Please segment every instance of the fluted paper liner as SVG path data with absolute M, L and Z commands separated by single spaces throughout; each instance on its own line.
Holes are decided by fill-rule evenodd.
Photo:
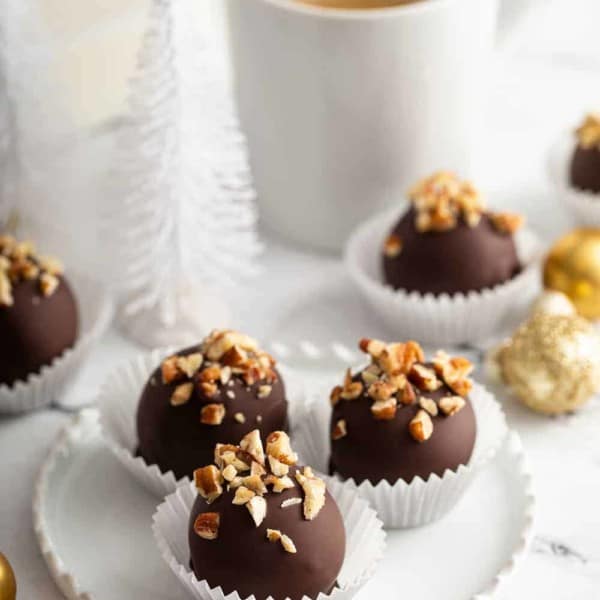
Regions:
M 367 481 L 358 484 L 352 479 L 343 480 L 343 485 L 370 502 L 387 528 L 409 528 L 423 525 L 438 520 L 455 506 L 481 468 L 494 457 L 508 431 L 504 414 L 499 404 L 483 386 L 475 384 L 469 396 L 475 413 L 477 428 L 476 439 L 471 459 L 467 465 L 461 465 L 456 471 L 446 470 L 442 477 L 433 474 L 425 481 L 418 476 L 409 483 L 400 480 L 393 484 L 384 480 L 375 485 Z M 305 406 L 305 411 L 298 420 L 293 442 L 302 462 L 310 465 L 321 473 L 327 473 L 330 453 L 330 423 L 331 409 L 328 392 L 324 388 L 321 393 L 313 393 Z M 327 477 L 327 482 L 339 480 L 337 476 Z
M 541 257 L 541 245 L 537 237 L 527 228 L 516 233 L 515 238 L 519 258 L 523 268 L 521 272 L 507 282 L 489 289 L 451 295 L 445 294 L 437 295 L 395 290 L 384 282 L 381 261 L 383 242 L 400 216 L 398 209 L 376 216 L 358 228 L 351 237 L 346 247 L 345 261 L 348 272 L 365 299 L 396 337 L 416 339 L 425 344 L 449 346 L 470 343 L 474 344 L 484 342 L 518 323 L 539 289 L 539 275 L 537 267 Z
M 42 408 L 58 400 L 68 385 L 76 375 L 96 342 L 104 332 L 112 319 L 113 311 L 113 301 L 100 284 L 83 276 L 70 272 L 66 275 L 73 289 L 79 312 L 79 332 L 75 345 L 54 359 L 51 364 L 42 367 L 39 373 L 30 374 L 25 381 L 18 381 L 12 385 L 0 384 L 0 414 L 19 414 Z
M 338 577 L 338 586 L 329 594 L 320 593 L 316 600 L 350 600 L 372 576 L 385 549 L 385 534 L 381 522 L 374 511 L 353 491 L 339 482 L 332 480 L 327 482 L 327 488 L 338 504 L 344 523 L 346 534 L 346 550 L 343 565 Z M 188 525 L 189 517 L 197 493 L 192 485 L 185 484 L 178 487 L 175 493 L 168 495 L 154 514 L 152 527 L 157 544 L 162 556 L 192 598 L 199 600 L 242 600 L 241 596 L 235 591 L 226 595 L 220 586 L 211 588 L 206 580 L 199 581 L 189 567 Z M 245 598 L 254 599 L 254 595 Z
M 161 348 L 148 353 L 144 353 L 126 362 L 112 372 L 100 389 L 97 402 L 104 439 L 110 449 L 131 476 L 157 498 L 163 498 L 174 491 L 179 485 L 189 481 L 187 477 L 178 480 L 172 471 L 163 472 L 156 464 L 149 464 L 140 456 L 136 456 L 138 441 L 136 422 L 137 407 L 143 388 L 154 370 L 159 366 L 163 359 L 177 350 L 173 348 Z M 285 382 L 290 422 L 295 423 L 294 412 L 304 404 L 303 386 L 295 380 L 288 370 L 278 364 L 277 368 Z

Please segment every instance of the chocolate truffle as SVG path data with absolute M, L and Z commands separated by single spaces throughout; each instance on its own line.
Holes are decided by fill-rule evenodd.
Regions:
M 4 235 L 0 237 L 0 384 L 11 385 L 20 380 L 24 382 L 30 374 L 38 373 L 43 366 L 51 364 L 53 360 L 75 344 L 78 330 L 78 309 L 72 290 L 62 274 L 62 265 L 55 259 L 38 255 L 30 242 L 18 242 L 12 236 Z
M 596 193 L 600 193 L 600 114 L 590 114 L 576 131 L 577 137 L 577 144 L 571 161 L 570 170 L 570 177 L 571 185 L 581 190 Z
M 470 460 L 476 437 L 476 422 L 474 412 L 468 396 L 472 383 L 468 376 L 474 367 L 468 360 L 438 352 L 431 363 L 426 363 L 422 348 L 415 342 L 386 344 L 380 341 L 363 339 L 359 347 L 371 357 L 371 364 L 353 375 L 348 369 L 343 385 L 335 387 L 331 394 L 332 411 L 331 424 L 331 451 L 330 470 L 344 478 L 352 478 L 358 483 L 368 480 L 374 485 L 384 479 L 393 485 L 399 478 L 409 483 L 416 476 L 426 481 L 431 474 L 442 476 L 446 469 L 455 470 Z
M 490 288 L 505 282 L 515 276 L 521 270 L 513 234 L 522 225 L 522 218 L 515 214 L 486 212 L 479 192 L 470 183 L 460 181 L 451 173 L 440 172 L 420 182 L 410 193 L 411 208 L 396 225 L 385 240 L 382 259 L 385 282 L 395 289 L 402 289 L 408 292 L 430 293 L 434 295 L 464 293 Z
M 259 600 L 272 596 L 276 600 L 287 598 L 299 600 L 305 595 L 315 599 L 320 592 L 329 593 L 335 584 L 345 555 L 345 529 L 337 504 L 327 491 L 324 481 L 318 478 L 309 467 L 296 467 L 297 457 L 293 451 L 286 433 L 277 430 L 267 437 L 265 454 L 258 430 L 254 430 L 244 437 L 239 446 L 218 445 L 215 450 L 215 464 L 195 470 L 194 479 L 198 494 L 190 515 L 188 533 L 192 569 L 199 580 L 206 579 L 211 587 L 221 586 L 225 595 L 237 590 L 243 599 L 252 594 Z
M 137 410 L 137 427 L 140 455 L 150 464 L 156 464 L 164 472 L 172 470 L 177 478 L 191 475 L 196 467 L 212 462 L 215 444 L 234 442 L 257 427 L 264 437 L 271 431 L 287 428 L 287 405 L 284 384 L 275 367 L 274 359 L 259 348 L 256 341 L 244 334 L 227 330 L 213 331 L 199 346 L 188 348 L 168 358 L 153 372 L 142 393 Z

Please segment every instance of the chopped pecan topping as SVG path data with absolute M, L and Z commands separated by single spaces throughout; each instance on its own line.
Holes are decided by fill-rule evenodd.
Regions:
M 466 404 L 466 401 L 460 396 L 447 396 L 449 397 L 444 397 L 439 400 L 439 407 L 444 414 L 448 416 L 452 416 L 459 412 Z
M 330 402 L 332 406 L 334 406 L 338 403 L 341 398 L 341 394 L 343 390 L 344 389 L 340 386 L 335 386 L 332 390 L 332 391 L 330 395 Z
M 390 399 L 396 390 L 392 384 L 386 381 L 378 380 L 370 385 L 368 389 L 368 396 L 376 402 L 384 402 Z
M 386 347 L 385 343 L 379 340 L 374 339 L 362 338 L 359 342 L 359 349 L 363 352 L 369 354 L 372 358 L 377 359 L 381 354 Z
M 245 415 L 244 414 L 240 412 L 236 412 L 234 415 L 234 419 L 237 423 L 244 424 L 246 421 Z
M 337 421 L 337 422 L 331 434 L 332 440 L 336 441 L 343 438 L 347 435 L 347 431 L 346 422 L 343 418 Z
M 386 239 L 384 243 L 384 255 L 389 258 L 395 258 L 401 254 L 403 246 L 402 240 L 398 235 L 394 234 L 390 234 Z
M 266 476 L 264 481 L 266 485 L 272 485 L 272 491 L 275 493 L 280 493 L 287 489 L 290 489 L 294 487 L 294 484 L 292 480 L 289 476 L 285 476 L 279 477 L 272 474 Z
M 420 390 L 427 391 L 434 391 L 438 389 L 442 386 L 442 382 L 437 377 L 434 371 L 423 365 L 415 364 L 411 369 L 408 376 L 411 382 L 415 384 Z
M 272 390 L 272 386 L 270 385 L 265 384 L 260 386 L 257 393 L 258 398 L 265 398 L 269 396 L 271 394 Z
M 55 291 L 60 283 L 57 277 L 48 273 L 42 273 L 39 278 L 39 283 L 42 294 L 46 297 L 51 296 Z
M 430 416 L 425 410 L 419 410 L 413 419 L 409 422 L 409 430 L 412 437 L 419 442 L 424 442 L 430 438 L 433 432 L 433 424 Z
M 509 234 L 513 234 L 523 226 L 524 222 L 524 217 L 521 215 L 513 213 L 504 212 L 502 213 L 496 213 L 490 214 L 491 221 L 497 231 L 501 233 Z
M 348 369 L 346 373 L 344 384 L 343 388 L 340 394 L 340 397 L 345 400 L 353 400 L 357 398 L 362 394 L 363 390 L 363 385 L 360 381 L 355 382 L 353 381 L 350 369 Z
M 0 306 L 12 306 L 14 302 L 12 291 L 12 287 L 10 281 L 8 277 L 4 272 L 0 272 Z
M 256 527 L 260 526 L 266 516 L 267 509 L 267 505 L 266 501 L 263 497 L 259 496 L 253 496 L 245 505 L 247 508 L 255 523 Z
M 439 351 L 434 358 L 433 362 L 435 370 L 443 380 L 454 392 L 463 397 L 467 395 L 472 387 L 472 382 L 468 377 L 474 368 L 472 363 L 463 357 L 451 357 L 444 352 Z
M 233 499 L 232 503 L 236 505 L 243 505 L 250 501 L 250 500 L 256 496 L 255 492 L 242 485 L 237 488 Z
M 270 434 L 267 439 L 267 446 L 266 451 L 268 455 L 287 465 L 295 465 L 298 459 L 297 455 L 292 450 L 289 437 L 284 431 L 277 431 Z
M 213 465 L 211 465 L 194 470 L 194 482 L 199 495 L 205 499 L 207 503 L 211 503 L 221 495 L 223 490 L 221 485 L 222 481 L 222 476 L 218 468 Z
M 219 425 L 223 422 L 225 415 L 225 405 L 218 403 L 211 403 L 203 406 L 201 410 L 201 423 L 208 425 L 215 426 Z
M 269 466 L 271 471 L 274 475 L 278 477 L 282 477 L 286 476 L 289 472 L 289 466 L 280 461 L 273 456 L 268 456 Z
M 408 383 L 404 387 L 399 394 L 399 401 L 404 405 L 411 405 L 415 403 L 417 397 L 412 384 Z
M 419 404 L 421 408 L 427 412 L 431 416 L 437 416 L 438 412 L 438 407 L 435 401 L 429 398 L 421 397 L 419 400 Z
M 260 432 L 256 429 L 250 432 L 243 437 L 240 443 L 240 448 L 252 455 L 255 461 L 263 465 L 265 464 L 265 456 L 262 442 L 260 436 Z
M 172 356 L 163 360 L 161 364 L 161 371 L 162 379 L 163 383 L 168 384 L 184 378 L 184 374 L 177 365 L 177 356 Z
M 576 132 L 579 144 L 583 149 L 590 149 L 600 146 L 600 114 L 596 113 L 592 113 L 587 115 L 583 123 L 578 128 Z
M 219 381 L 221 376 L 221 368 L 217 365 L 212 365 L 203 369 L 199 374 L 199 381 L 205 383 L 203 382 L 213 383 Z
M 284 550 L 289 553 L 295 554 L 297 551 L 296 547 L 294 543 L 290 537 L 284 534 L 281 537 L 281 544 Z
M 377 401 L 371 405 L 371 411 L 373 415 L 376 420 L 392 420 L 395 418 L 397 410 L 397 402 L 395 398 L 391 398 L 381 401 Z
M 307 520 L 313 520 L 319 513 L 325 503 L 325 495 L 326 489 L 325 482 L 314 475 L 310 467 L 304 467 L 303 472 L 296 471 L 296 479 L 301 486 L 305 494 L 303 508 L 304 518 Z
M 225 481 L 230 482 L 234 480 L 237 476 L 238 472 L 234 465 L 232 464 L 228 464 L 228 465 L 224 467 L 222 471 L 222 475 Z
M 180 356 L 174 357 L 177 370 L 189 378 L 191 378 L 197 373 L 203 362 L 203 355 L 200 353 L 193 353 L 186 356 Z
M 192 382 L 187 382 L 177 386 L 171 395 L 170 402 L 172 406 L 179 406 L 187 403 L 190 399 L 193 391 L 194 385 Z
M 204 539 L 213 540 L 217 538 L 220 524 L 220 514 L 216 512 L 206 512 L 204 513 L 200 513 L 195 519 L 193 528 L 195 533 Z

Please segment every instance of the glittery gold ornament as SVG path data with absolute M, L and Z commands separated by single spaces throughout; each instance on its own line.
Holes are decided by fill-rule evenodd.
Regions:
M 568 296 L 574 304 L 579 314 L 587 318 L 594 319 L 600 318 L 600 229 L 576 229 L 560 239 L 555 243 L 546 259 L 544 267 L 544 287 L 562 292 Z
M 10 564 L 4 555 L 0 552 L 0 600 L 15 600 L 16 596 L 16 581 L 15 576 Z
M 495 356 L 501 378 L 521 400 L 525 404 L 533 410 L 546 414 L 559 414 L 572 411 L 584 403 L 596 392 L 600 390 L 600 336 L 590 322 L 579 316 L 542 313 L 538 312 L 516 330 L 511 338 L 500 347 Z

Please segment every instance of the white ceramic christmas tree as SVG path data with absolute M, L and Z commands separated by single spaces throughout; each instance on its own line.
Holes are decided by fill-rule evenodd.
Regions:
M 229 90 L 227 71 L 218 45 L 190 11 L 189 0 L 153 0 L 149 26 L 140 52 L 137 71 L 131 84 L 130 113 L 120 138 L 113 196 L 108 200 L 105 223 L 107 240 L 115 252 L 110 277 L 115 279 L 123 300 L 119 325 L 135 340 L 147 346 L 170 344 L 181 345 L 195 342 L 210 329 L 227 324 L 228 318 L 224 302 L 210 290 L 234 283 L 254 272 L 259 246 L 255 231 L 254 195 L 246 159 L 245 142 L 239 131 Z

